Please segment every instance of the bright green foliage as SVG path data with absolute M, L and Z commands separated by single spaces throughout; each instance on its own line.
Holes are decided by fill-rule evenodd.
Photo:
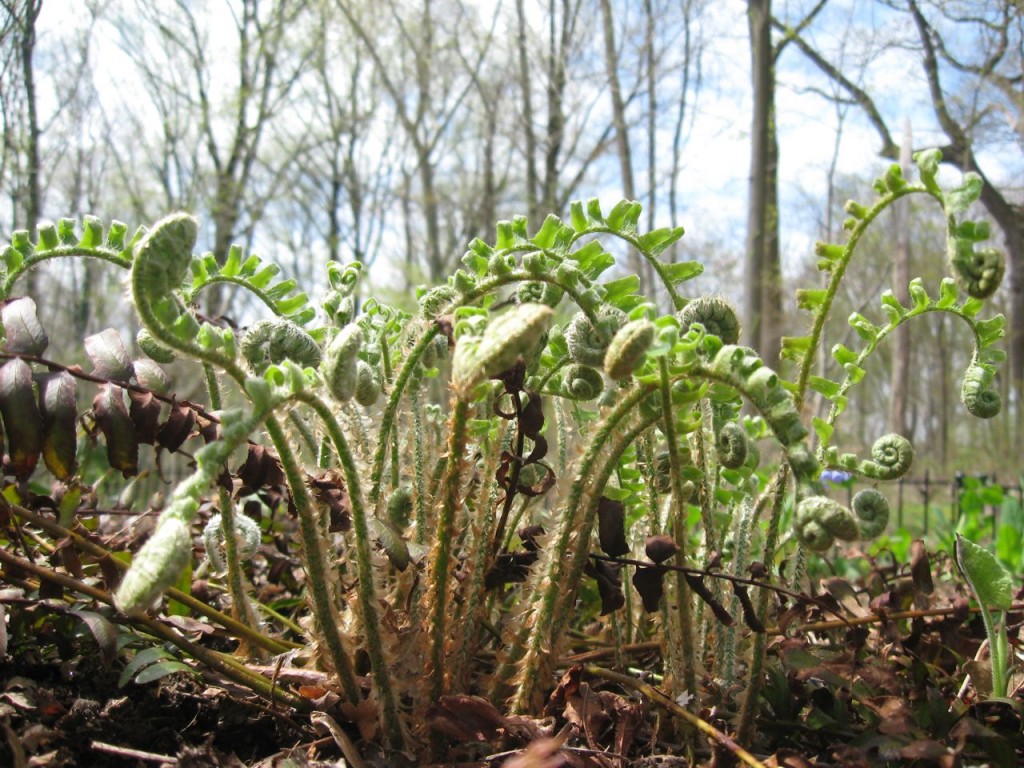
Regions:
M 223 263 L 193 253 L 198 227 L 188 214 L 174 213 L 128 241 L 125 226 L 86 219 L 80 236 L 70 220 L 40 228 L 37 244 L 20 231 L 3 252 L 0 298 L 7 299 L 24 271 L 56 256 L 92 256 L 131 270 L 131 296 L 141 324 L 138 345 L 151 360 L 134 360 L 115 332 L 97 334 L 84 342 L 102 384 L 91 409 L 112 466 L 128 476 L 137 473 L 140 442 L 175 451 L 200 428 L 209 442 L 193 450 L 195 471 L 173 489 L 151 538 L 136 555 L 115 599 L 122 610 L 137 617 L 192 566 L 193 517 L 211 499 L 222 515 L 207 533 L 212 562 L 225 565 L 238 620 L 259 643 L 274 643 L 251 617 L 241 563 L 255 539 L 253 524 L 234 519 L 233 481 L 264 477 L 295 511 L 317 652 L 352 709 L 375 713 L 388 748 L 416 751 L 407 721 L 446 694 L 469 692 L 491 680 L 493 700 L 507 697 L 515 711 L 536 712 L 568 630 L 620 610 L 631 614 L 623 626 L 669 638 L 665 672 L 676 696 L 693 694 L 698 668 L 725 678 L 751 668 L 750 696 L 756 702 L 763 643 L 748 647 L 709 626 L 726 616 L 718 583 L 709 588 L 696 568 L 717 559 L 737 579 L 757 560 L 775 582 L 777 562 L 794 549 L 823 552 L 839 541 L 880 534 L 889 514 L 876 490 L 858 494 L 852 511 L 828 496 L 820 476 L 823 467 L 891 481 L 910 469 L 914 448 L 899 434 L 880 437 L 868 458 L 838 451 L 850 390 L 865 380 L 868 359 L 895 329 L 925 313 L 944 312 L 960 318 L 974 336 L 975 352 L 961 387 L 965 406 L 974 416 L 993 417 L 1001 406 L 994 385 L 1004 319 L 979 316 L 1003 269 L 983 242 L 989 228 L 962 217 L 979 188 L 974 177 L 948 192 L 937 185 L 935 153 L 921 153 L 918 184 L 891 167 L 876 184 L 877 200 L 847 205 L 846 243 L 819 244 L 815 253 L 827 285 L 798 290 L 797 303 L 811 323 L 783 341 L 783 356 L 798 365 L 792 381 L 739 342 L 737 312 L 719 297 L 686 295 L 701 265 L 668 258 L 683 229 L 639 230 L 640 204 L 627 200 L 604 212 L 596 200 L 572 203 L 567 221 L 549 215 L 535 231 L 522 216 L 498 223 L 493 242 L 474 239 L 446 284 L 420 289 L 414 316 L 365 295 L 361 264 L 327 264 L 325 294 L 319 308 L 276 266 L 232 247 Z M 935 287 L 912 281 L 909 307 L 884 292 L 880 308 L 850 315 L 853 342 L 832 346 L 840 377 L 818 370 L 824 325 L 862 234 L 885 208 L 910 193 L 938 199 L 947 219 L 949 277 Z M 34 381 L 32 367 L 48 341 L 29 298 L 3 305 L 6 362 L 0 370 L 0 400 L 12 476 L 29 477 L 40 455 L 57 480 L 74 486 L 78 467 L 68 405 L 74 400 L 72 371 Z M 257 296 L 267 312 L 238 333 L 211 323 L 195 310 L 204 289 L 221 283 Z M 167 378 L 157 362 L 194 363 L 210 387 L 210 414 L 191 404 L 169 403 L 173 417 L 156 429 Z M 650 263 L 668 312 L 641 291 L 638 277 L 615 272 L 615 240 Z M 747 627 L 760 633 L 768 616 L 768 591 L 743 607 Z M 782 460 L 768 481 L 756 474 L 763 448 Z M 827 414 L 808 419 L 803 405 L 812 392 L 829 402 Z M 366 663 L 374 690 L 368 699 L 357 675 L 356 659 Z M 422 632 L 397 633 L 397 605 Z M 430 659 L 429 684 L 424 681 L 406 658 Z M 324 507 L 345 520 L 328 535 Z M 642 605 L 662 614 L 658 622 L 639 620 Z M 249 451 L 243 467 L 232 471 L 234 452 Z M 626 552 L 632 562 L 620 569 L 607 564 Z M 235 669 L 240 680 L 262 692 L 265 688 Z M 480 666 L 478 650 L 494 650 Z

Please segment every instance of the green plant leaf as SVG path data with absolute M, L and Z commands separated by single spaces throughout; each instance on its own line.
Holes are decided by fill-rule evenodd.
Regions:
M 1012 604 L 1012 581 L 1010 575 L 991 552 L 957 533 L 955 548 L 955 558 L 958 567 L 968 584 L 975 593 L 983 609 L 994 607 L 1003 610 L 1008 610 Z

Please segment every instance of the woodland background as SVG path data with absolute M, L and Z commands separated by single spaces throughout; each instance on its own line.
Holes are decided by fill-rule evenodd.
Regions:
M 1015 475 L 1024 426 L 1024 101 L 1024 15 L 1018 0 L 732 0 L 375 0 L 159 0 L 0 0 L 0 120 L 0 239 L 40 222 L 89 213 L 139 226 L 181 208 L 201 218 L 200 247 L 223 258 L 232 242 L 276 262 L 315 294 L 328 259 L 365 262 L 372 293 L 412 305 L 415 286 L 445 279 L 473 237 L 491 237 L 495 220 L 525 213 L 535 226 L 577 198 L 642 201 L 647 227 L 683 224 L 688 230 L 674 255 L 709 265 L 698 291 L 724 293 L 743 309 L 745 341 L 775 363 L 781 334 L 799 335 L 805 322 L 791 302 L 793 288 L 825 284 L 814 268 L 813 242 L 842 240 L 842 205 L 848 197 L 867 199 L 870 182 L 888 162 L 910 163 L 910 150 L 941 146 L 953 174 L 972 169 L 986 180 L 981 202 L 1008 257 L 1009 279 L 995 301 L 1008 318 L 1008 364 L 999 382 L 1010 418 L 987 421 L 959 418 L 957 373 L 966 366 L 969 341 L 945 318 L 920 322 L 873 357 L 876 386 L 859 394 L 846 423 L 851 451 L 886 429 L 903 433 L 918 447 L 918 466 Z M 943 273 L 944 237 L 939 216 L 916 216 L 913 206 L 897 210 L 857 255 L 870 263 L 851 271 L 828 345 L 853 332 L 840 321 L 850 311 L 877 313 L 877 294 L 890 284 L 903 291 L 914 274 L 935 285 Z M 77 339 L 111 325 L 132 331 L 119 275 L 90 260 L 69 260 L 32 274 L 25 290 L 39 301 L 55 358 L 70 362 L 84 355 Z M 249 309 L 228 292 L 204 310 L 245 326 Z M 637 271 L 649 291 L 652 277 L 623 255 L 622 271 Z

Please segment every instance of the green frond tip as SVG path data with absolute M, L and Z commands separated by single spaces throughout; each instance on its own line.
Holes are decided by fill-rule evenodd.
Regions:
M 136 555 L 115 596 L 115 604 L 123 612 L 130 615 L 142 614 L 153 605 L 169 587 L 174 585 L 190 561 L 192 545 L 188 524 L 175 516 L 162 519 L 151 537 Z
M 888 501 L 883 494 L 876 489 L 870 488 L 858 492 L 854 497 L 852 503 L 853 510 L 859 522 L 860 538 L 865 539 L 870 539 L 880 535 L 888 523 L 890 512 Z
M 639 319 L 627 323 L 616 333 L 608 347 L 604 360 L 605 371 L 612 380 L 620 380 L 630 377 L 635 369 L 644 361 L 647 352 L 654 340 L 656 328 L 652 322 L 646 319 Z
M 910 441 L 901 435 L 894 433 L 882 436 L 872 445 L 872 460 L 862 461 L 858 469 L 861 473 L 870 478 L 882 480 L 893 480 L 903 476 L 910 470 L 914 457 L 914 450 Z
M 685 334 L 693 324 L 698 323 L 703 326 L 707 333 L 719 337 L 724 344 L 737 344 L 741 334 L 741 325 L 737 311 L 729 301 L 723 298 L 706 296 L 698 298 L 690 302 L 676 314 L 680 324 L 681 333 Z
M 952 237 L 949 242 L 949 268 L 960 285 L 972 298 L 986 299 L 992 296 L 998 288 L 1005 274 L 1005 256 L 1002 251 L 991 247 L 975 249 L 972 241 L 962 237 Z
M 133 283 L 136 292 L 143 294 L 137 297 L 152 303 L 164 298 L 181 287 L 182 282 L 188 273 L 198 230 L 198 221 L 186 212 L 176 212 L 158 221 L 134 248 Z
M 458 340 L 452 362 L 452 388 L 457 397 L 463 400 L 471 400 L 479 384 L 512 367 L 520 356 L 528 354 L 540 343 L 552 320 L 553 312 L 551 308 L 543 304 L 528 303 L 519 305 L 493 320 L 479 337 L 465 337 Z
M 972 363 L 968 368 L 965 374 L 961 390 L 961 399 L 970 414 L 978 418 L 987 419 L 995 417 L 1001 410 L 1001 395 L 991 387 L 994 376 L 993 367 L 986 364 Z
M 826 551 L 837 538 L 843 540 L 853 540 L 858 538 L 859 532 L 857 521 L 852 512 L 833 500 L 823 496 L 812 496 L 804 499 L 798 504 L 794 520 L 796 537 L 805 547 L 816 552 Z

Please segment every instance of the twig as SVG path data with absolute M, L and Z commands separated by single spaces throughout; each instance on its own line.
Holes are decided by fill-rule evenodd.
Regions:
M 93 750 L 119 756 L 120 757 L 160 763 L 173 766 L 179 765 L 176 757 L 163 755 L 130 748 L 124 747 L 93 740 L 90 746 Z
M 696 715 L 680 706 L 669 696 L 657 688 L 627 675 L 621 674 L 592 665 L 585 665 L 584 670 L 588 675 L 617 683 L 637 691 L 665 709 L 671 714 L 684 720 L 726 748 L 740 760 L 752 768 L 766 768 L 763 763 L 736 743 L 727 735 Z
M 323 712 L 317 711 L 311 714 L 310 719 L 313 726 L 320 726 L 328 732 L 344 755 L 345 759 L 352 768 L 365 768 L 365 764 L 351 739 L 330 716 Z

